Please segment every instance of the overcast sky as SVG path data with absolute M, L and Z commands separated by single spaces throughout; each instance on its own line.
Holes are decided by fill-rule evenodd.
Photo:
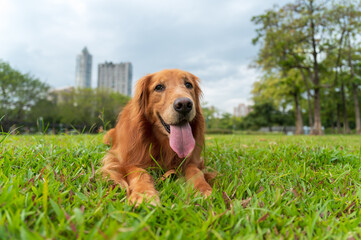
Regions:
M 257 54 L 257 48 L 250 43 L 255 34 L 255 26 L 250 21 L 252 16 L 261 14 L 275 4 L 282 4 L 292 1 L 258 0 L 144 0 L 90 0 L 86 1 L 68 0 L 0 0 L 0 59 L 8 62 L 15 68 L 23 72 L 29 72 L 55 88 L 75 85 L 75 61 L 76 57 L 86 45 L 93 56 L 92 86 L 96 88 L 97 76 L 97 64 L 107 61 L 118 62 L 130 61 L 133 65 L 133 85 L 143 75 L 168 68 L 178 68 L 192 72 L 201 79 L 204 96 L 203 100 L 223 111 L 233 112 L 233 107 L 241 103 L 250 103 L 250 90 L 259 73 L 254 69 L 248 67 Z

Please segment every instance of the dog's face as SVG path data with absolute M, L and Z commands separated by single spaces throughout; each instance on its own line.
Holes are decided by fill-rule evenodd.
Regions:
M 196 115 L 196 104 L 198 104 L 198 79 L 193 75 L 187 72 L 179 70 L 163 70 L 163 71 L 156 73 L 152 76 L 147 89 L 148 93 L 148 104 L 146 113 L 149 120 L 159 127 L 162 132 L 168 135 L 170 132 L 170 125 L 181 125 L 187 122 L 191 122 Z
M 164 70 L 147 76 L 139 80 L 136 91 L 136 98 L 138 98 L 138 102 L 148 121 L 159 130 L 160 134 L 168 136 L 171 140 L 171 146 L 173 139 L 174 144 L 180 145 L 177 139 L 182 139 L 185 141 L 192 141 L 193 136 L 190 136 L 192 133 L 189 123 L 194 119 L 200 109 L 199 104 L 199 96 L 201 93 L 198 82 L 200 81 L 193 74 L 175 69 L 173 70 Z

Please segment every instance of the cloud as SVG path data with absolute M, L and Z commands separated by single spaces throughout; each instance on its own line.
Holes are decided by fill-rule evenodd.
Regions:
M 97 64 L 107 61 L 119 62 L 124 61 L 132 61 L 134 69 L 133 78 L 134 82 L 145 74 L 168 68 L 180 68 L 193 72 L 201 78 L 206 100 L 217 107 L 231 112 L 234 106 L 249 99 L 251 87 L 257 76 L 257 71 L 247 68 L 257 52 L 257 48 L 251 45 L 255 27 L 250 21 L 253 15 L 261 14 L 263 10 L 272 6 L 272 2 L 265 0 L 244 1 L 234 0 L 221 1 L 211 0 L 176 0 L 172 1 L 164 0 L 141 1 L 137 0 L 107 0 L 103 1 L 43 0 L 26 1 L 16 0 L 0 0 L 0 57 L 21 71 L 31 73 L 54 87 L 74 85 L 75 79 L 75 57 L 86 45 L 93 56 L 92 82 L 95 88 L 97 73 Z M 287 2 L 283 0 L 277 3 Z
M 240 103 L 244 103 L 251 104 L 250 93 L 253 84 L 257 77 L 257 73 L 255 69 L 250 69 L 248 65 L 227 63 L 218 63 L 216 64 L 212 64 L 208 66 L 208 71 L 200 71 L 198 75 L 203 80 L 201 85 L 204 93 L 204 101 L 210 106 L 215 106 L 222 112 L 233 112 L 233 107 L 237 106 Z M 213 81 L 206 81 L 209 77 Z

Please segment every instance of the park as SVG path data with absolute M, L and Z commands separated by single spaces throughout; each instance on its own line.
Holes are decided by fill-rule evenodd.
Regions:
M 285 0 L 273 1 L 257 0 L 246 3 L 238 0 L 200 2 L 196 1 L 137 1 L 127 2 L 110 0 L 106 4 L 95 1 L 54 1 L 19 4 L 15 1 L 0 1 L 0 33 L 6 37 L 0 39 L 0 239 L 350 239 L 361 239 L 361 120 L 360 109 L 361 93 L 361 2 L 354 0 Z M 97 83 L 92 80 L 93 63 L 98 64 Z

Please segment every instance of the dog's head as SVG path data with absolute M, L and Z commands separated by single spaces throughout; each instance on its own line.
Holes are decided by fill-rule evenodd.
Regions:
M 146 76 L 139 80 L 137 84 L 135 96 L 140 112 L 144 114 L 146 118 L 161 134 L 169 137 L 172 149 L 177 153 L 179 157 L 185 157 L 193 150 L 194 144 L 194 140 L 190 123 L 193 121 L 197 114 L 201 114 L 199 99 L 201 92 L 199 85 L 199 79 L 191 73 L 175 69 L 170 70 L 165 70 L 152 74 Z

